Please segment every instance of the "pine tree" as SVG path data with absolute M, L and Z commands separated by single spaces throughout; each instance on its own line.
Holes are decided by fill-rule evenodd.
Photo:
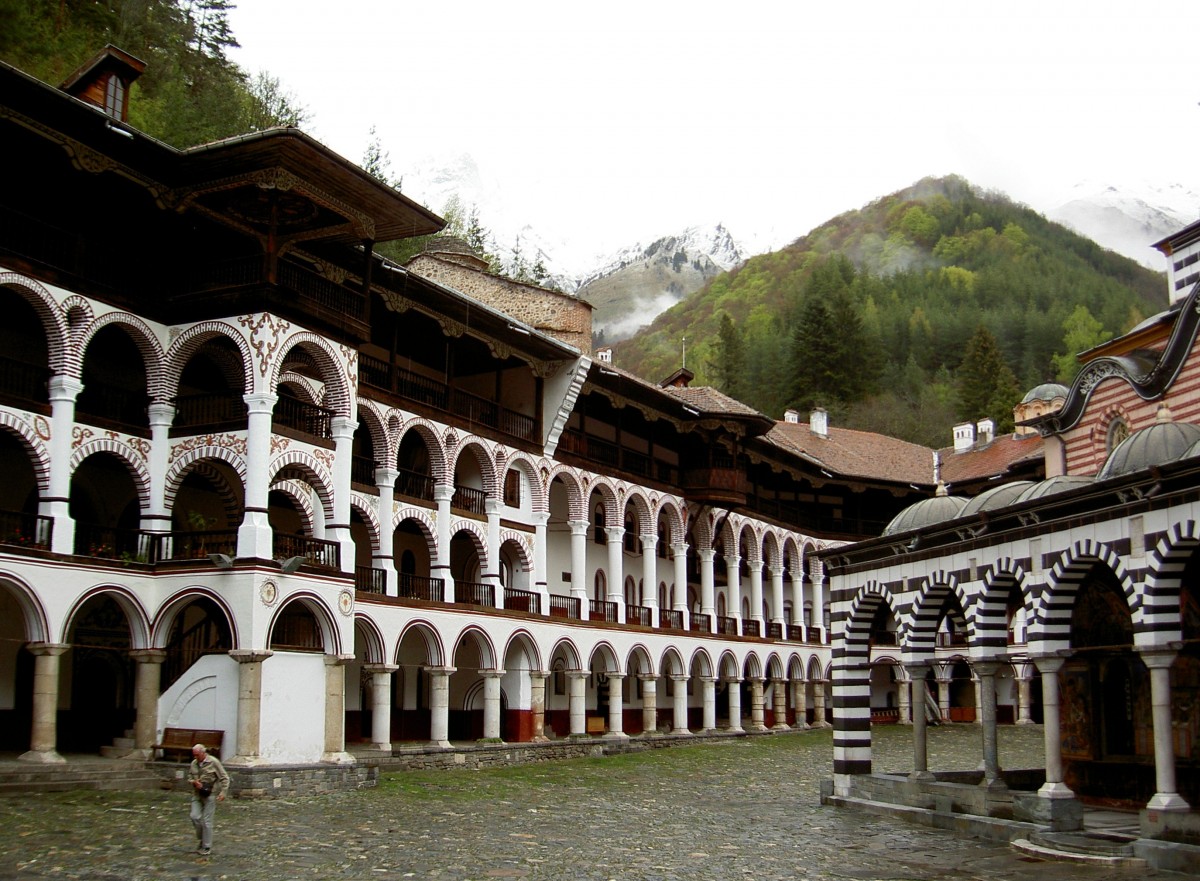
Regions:
M 744 343 L 741 333 L 728 313 L 722 313 L 719 327 L 716 351 L 709 363 L 717 388 L 732 397 L 740 400 L 743 396 L 746 362 Z
M 957 375 L 959 405 L 958 414 L 961 419 L 972 420 L 989 417 L 996 421 L 998 432 L 1010 431 L 1013 425 L 1012 409 L 1021 397 L 1020 387 L 1014 374 L 1005 362 L 996 338 L 981 324 L 967 344 Z

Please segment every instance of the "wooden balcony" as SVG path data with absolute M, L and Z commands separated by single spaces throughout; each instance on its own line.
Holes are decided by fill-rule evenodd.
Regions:
M 618 617 L 618 613 L 617 604 L 614 602 L 591 600 L 589 602 L 589 621 L 599 621 L 611 623 L 617 623 Z
M 517 611 L 541 615 L 541 596 L 535 592 L 513 588 L 504 588 L 504 610 Z
M 626 605 L 626 623 L 648 627 L 652 626 L 653 617 L 651 608 L 645 606 L 633 605 Z
M 580 608 L 581 604 L 579 597 L 574 597 L 550 594 L 549 599 L 549 617 L 555 617 L 577 619 L 581 618 Z
M 659 624 L 660 628 L 665 630 L 684 631 L 683 611 L 674 610 L 660 609 L 659 620 Z
M 488 607 L 495 607 L 493 586 L 489 584 L 455 580 L 455 599 L 456 603 Z
M 381 594 L 386 593 L 386 571 L 371 567 L 355 566 L 355 590 L 368 593 Z
M 737 618 L 726 616 L 717 616 L 717 633 L 720 635 L 735 636 L 739 635 Z
M 445 584 L 444 579 L 419 576 L 408 573 L 398 573 L 398 594 L 400 598 L 419 600 L 430 602 L 443 602 L 445 598 Z
M 750 485 L 743 470 L 731 464 L 727 466 L 717 465 L 706 467 L 685 468 L 682 473 L 681 482 L 682 492 L 691 501 L 704 504 L 724 506 L 745 506 L 749 495 Z

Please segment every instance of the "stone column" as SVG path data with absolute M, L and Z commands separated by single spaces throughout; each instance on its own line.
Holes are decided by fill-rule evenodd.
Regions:
M 910 682 L 907 678 L 897 677 L 897 690 L 898 720 L 899 724 L 911 724 L 914 717 L 910 701 Z
M 740 732 L 744 731 L 742 724 L 741 697 L 741 681 L 737 679 L 728 679 L 727 683 L 729 712 L 729 732 Z
M 532 588 L 538 595 L 538 614 L 549 615 L 548 560 L 547 543 L 549 512 L 532 512 L 530 518 L 534 525 L 533 568 L 532 574 L 533 582 Z
M 767 731 L 764 721 L 764 692 L 762 679 L 755 678 L 750 680 L 751 698 L 751 720 L 748 731 Z
M 830 723 L 826 720 L 826 702 L 825 687 L 828 680 L 813 680 L 814 691 L 813 696 L 814 722 L 812 727 L 819 728 L 825 728 L 830 727 Z
M 709 632 L 713 633 L 717 632 L 715 613 L 714 567 L 715 551 L 710 548 L 698 549 L 701 589 L 701 614 L 708 616 L 708 622 Z
M 674 593 L 673 610 L 681 613 L 682 628 L 691 630 L 690 617 L 690 610 L 687 603 L 688 590 L 687 573 L 687 561 L 686 557 L 689 546 L 685 541 L 670 546 L 673 553 Z
M 142 760 L 152 760 L 154 752 L 154 744 L 158 742 L 158 708 L 161 667 L 167 655 L 166 650 L 154 649 L 131 650 L 130 655 L 136 662 L 136 703 L 135 746 L 134 751 L 127 757 Z
M 1049 799 L 1074 799 L 1074 794 L 1064 782 L 1064 771 L 1061 750 L 1061 732 L 1058 674 L 1066 660 L 1060 657 L 1051 656 L 1034 659 L 1042 675 L 1046 782 L 1038 791 L 1041 797 Z
M 570 595 L 579 601 L 580 617 L 584 620 L 588 620 L 588 606 L 589 582 L 586 560 L 586 547 L 589 525 L 586 520 L 573 520 L 568 522 L 570 529 L 571 574 Z
M 345 750 L 345 669 L 354 659 L 353 655 L 328 655 L 324 656 L 326 668 L 326 685 L 324 749 L 321 762 L 337 764 L 352 764 L 356 759 Z
M 74 554 L 74 521 L 70 514 L 71 448 L 76 399 L 84 384 L 76 378 L 64 375 L 54 375 L 49 379 L 48 388 L 51 410 L 51 435 L 47 445 L 49 460 L 49 492 L 39 501 L 39 513 L 53 518 L 54 524 L 51 537 L 51 550 L 58 554 Z M 54 752 L 53 741 L 49 749 Z
M 272 416 L 277 395 L 266 393 L 251 393 L 243 396 L 248 412 L 246 452 L 246 467 L 244 517 L 238 531 L 237 556 L 241 558 L 264 560 L 273 560 L 273 533 L 268 518 L 269 468 L 271 452 Z M 256 733 L 253 757 L 257 758 L 258 742 Z
M 165 504 L 166 473 L 168 465 L 169 447 L 169 430 L 175 414 L 175 409 L 170 403 L 154 402 L 147 407 L 151 434 L 151 443 L 147 462 L 150 481 L 150 502 L 141 518 L 141 529 L 149 532 L 171 533 L 171 515 Z M 151 561 L 150 536 L 139 536 L 138 554 L 147 561 Z
M 1018 713 L 1016 724 L 1021 725 L 1033 724 L 1031 709 L 1032 699 L 1032 678 L 1031 673 L 1026 666 L 1022 665 L 1020 676 L 1017 680 L 1018 698 Z
M 771 590 L 771 600 L 770 604 L 771 622 L 780 625 L 782 638 L 787 638 L 787 622 L 784 616 L 784 588 L 783 581 L 784 569 L 779 566 L 770 566 L 769 571 Z
M 539 743 L 548 741 L 545 731 L 545 685 L 549 674 L 545 672 L 536 672 L 532 671 L 528 674 L 530 679 L 531 701 L 532 732 L 531 741 Z
M 340 567 L 342 572 L 353 574 L 355 570 L 356 548 L 350 531 L 351 499 L 351 470 L 353 454 L 353 440 L 357 424 L 357 419 L 339 415 L 331 420 L 331 432 L 335 445 L 335 455 L 331 469 L 332 473 L 334 504 L 333 522 L 326 525 L 326 539 L 337 542 L 340 549 Z
M 607 527 L 605 530 L 607 542 L 608 574 L 607 591 L 607 600 L 616 604 L 617 612 L 617 620 L 622 623 L 626 623 L 626 616 L 624 592 L 623 556 L 624 550 L 623 544 L 625 531 L 623 527 Z
M 950 722 L 950 686 L 952 681 L 948 672 L 943 671 L 935 676 L 938 686 L 938 692 L 939 714 L 943 722 Z
M 500 499 L 488 497 L 485 501 L 487 525 L 486 533 L 487 537 L 486 560 L 480 563 L 487 568 L 482 574 L 481 579 L 484 583 L 492 586 L 492 600 L 494 608 L 504 609 L 504 587 L 501 582 L 500 571 L 500 522 L 503 505 Z
M 995 661 L 975 661 L 973 670 L 979 678 L 979 696 L 980 722 L 983 726 L 983 779 L 979 785 L 1004 788 L 1004 781 L 1000 774 L 1000 754 L 996 742 L 996 673 L 1001 667 Z
M 1140 654 L 1150 673 L 1152 715 L 1156 777 L 1156 792 L 1147 804 L 1147 809 L 1153 811 L 1189 811 L 1191 806 L 1177 793 L 1175 758 L 1172 727 L 1170 669 L 1177 652 L 1167 649 L 1141 649 Z
M 453 667 L 430 667 L 425 669 L 430 677 L 430 722 L 431 746 L 438 748 L 448 749 L 452 746 L 448 739 L 449 677 L 457 669 Z
M 812 603 L 810 619 L 810 627 L 818 635 L 820 641 L 824 643 L 824 594 L 823 587 L 825 576 L 820 560 L 814 558 L 810 562 L 810 570 L 812 597 Z
M 673 705 L 673 721 L 672 734 L 677 735 L 691 734 L 688 725 L 688 708 L 687 683 L 689 678 L 687 674 L 669 674 L 670 678 L 674 684 Z
M 454 493 L 453 483 L 439 482 L 433 486 L 434 503 L 437 509 L 436 529 L 437 535 L 436 557 L 431 563 L 431 577 L 444 579 L 444 602 L 453 603 L 456 599 L 455 587 L 450 565 L 450 548 L 453 531 L 451 504 Z
M 791 571 L 790 585 L 792 601 L 791 612 L 791 619 L 788 623 L 794 625 L 804 627 L 803 573 L 801 569 L 796 569 Z
M 59 686 L 59 658 L 70 646 L 66 644 L 34 643 L 26 646 L 36 659 L 34 663 L 30 749 L 19 756 L 19 760 L 30 763 L 55 764 L 66 762 L 56 750 L 57 740 L 57 717 Z
M 750 599 L 750 618 L 758 623 L 759 627 L 758 631 L 760 636 L 766 636 L 766 622 L 763 615 L 763 562 L 752 557 L 749 561 Z
M 931 780 L 934 776 L 928 769 L 927 746 L 926 685 L 925 677 L 927 669 L 924 665 L 905 665 L 911 681 L 912 701 L 913 710 L 912 714 L 914 761 L 914 771 L 908 776 L 914 780 Z
M 790 728 L 786 720 L 787 710 L 787 694 L 786 689 L 787 679 L 773 679 L 772 685 L 774 704 L 775 722 L 771 730 L 786 730 Z
M 386 595 L 394 597 L 398 595 L 398 573 L 395 567 L 394 554 L 394 531 L 393 518 L 395 482 L 399 474 L 398 468 L 381 466 L 376 468 L 375 476 L 378 493 L 378 515 L 380 530 L 377 552 L 373 555 L 373 566 L 384 571 L 386 579 Z
M 807 680 L 802 679 L 794 680 L 794 702 L 796 718 L 795 728 L 804 730 L 810 727 L 807 721 Z
M 237 731 L 237 755 L 223 763 L 233 766 L 252 766 L 260 763 L 262 677 L 262 663 L 274 654 L 268 650 L 235 649 L 228 652 L 229 656 L 238 662 Z
M 589 674 L 584 671 L 567 671 L 569 694 L 569 737 L 586 737 L 586 681 Z
M 624 676 L 620 674 L 608 673 L 608 730 L 606 736 L 615 739 L 628 739 L 628 735 L 623 732 L 623 682 Z
M 363 666 L 363 670 L 371 676 L 370 690 L 372 715 L 371 748 L 390 753 L 392 749 L 391 734 L 391 714 L 392 709 L 391 696 L 392 674 L 399 669 L 397 665 L 385 664 L 368 664 Z
M 484 691 L 483 741 L 500 741 L 501 678 L 504 671 L 498 670 L 480 670 L 479 673 L 483 680 Z
M 735 553 L 724 557 L 726 569 L 726 591 L 727 603 L 726 608 L 727 616 L 735 619 L 736 633 L 741 634 L 745 633 L 741 623 L 742 617 L 741 603 L 740 556 Z
M 642 684 L 642 708 L 643 718 L 642 722 L 643 734 L 648 736 L 657 734 L 658 725 L 657 720 L 657 701 L 656 697 L 657 687 L 657 678 L 652 675 L 640 675 L 640 680 Z
M 640 539 L 642 543 L 643 589 L 643 595 L 642 604 L 650 609 L 651 627 L 658 628 L 660 624 L 658 592 L 657 559 L 657 535 L 651 532 L 641 534 Z
M 703 690 L 702 732 L 710 733 L 716 730 L 716 678 L 710 676 L 700 677 Z

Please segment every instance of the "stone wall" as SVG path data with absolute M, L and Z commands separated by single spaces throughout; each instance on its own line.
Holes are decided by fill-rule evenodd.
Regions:
M 328 792 L 371 788 L 378 784 L 380 769 L 372 764 L 359 763 L 351 765 L 323 765 L 270 766 L 241 768 L 227 768 L 231 779 L 229 796 L 239 798 L 286 797 L 323 794 Z M 170 766 L 163 769 L 164 786 L 180 791 L 191 791 L 186 779 L 186 767 Z

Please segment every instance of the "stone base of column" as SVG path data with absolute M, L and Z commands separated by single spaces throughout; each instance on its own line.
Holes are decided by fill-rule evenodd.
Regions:
M 125 755 L 119 758 L 120 760 L 141 762 L 154 760 L 154 756 L 155 750 L 149 748 L 145 749 L 140 749 L 136 748 L 131 750 Z
M 1013 816 L 1015 820 L 1035 823 L 1049 826 L 1052 831 L 1075 831 L 1083 828 L 1083 806 L 1067 788 L 1068 795 L 1044 796 L 1039 793 L 1014 792 L 1012 796 Z M 1060 783 L 1054 786 L 1064 786 Z
M 227 767 L 244 767 L 248 768 L 261 766 L 270 764 L 259 756 L 240 756 L 240 755 L 221 762 Z
M 991 792 L 1001 793 L 1008 790 L 1007 785 L 1001 777 L 989 778 L 985 777 L 978 785 L 978 786 Z
M 753 733 L 763 733 L 769 730 L 764 724 L 758 723 L 760 724 L 752 724 L 746 727 L 746 731 Z
M 66 764 L 65 759 L 55 750 L 31 750 L 19 755 L 18 760 L 24 762 L 42 764 Z
M 608 732 L 603 735 L 601 739 L 612 741 L 625 741 L 629 740 L 629 735 L 622 731 L 620 732 Z
M 746 729 L 740 726 L 730 726 L 723 729 L 728 732 L 737 734 L 746 733 Z
M 382 743 L 372 743 L 368 746 L 370 750 L 375 751 L 382 752 L 386 754 L 391 754 L 393 750 L 393 746 L 391 742 L 384 742 Z
M 552 742 L 550 738 L 544 735 L 539 735 L 531 738 L 530 743 L 545 743 Z
M 791 726 L 785 722 L 781 722 L 772 726 L 771 730 L 778 731 L 782 731 L 791 730 Z
M 453 746 L 450 741 L 444 740 L 439 741 L 434 739 L 427 744 L 427 748 L 446 750 L 452 750 Z
M 1030 725 L 1037 724 L 1031 719 L 1019 719 L 1014 723 L 1019 726 L 1024 725 Z
M 1157 811 L 1167 811 L 1186 812 L 1191 810 L 1190 805 L 1176 793 L 1156 793 L 1146 805 L 1146 810 Z
M 799 721 L 792 726 L 793 730 L 808 730 L 812 727 L 805 721 Z
M 672 728 L 669 733 L 673 736 L 690 736 L 692 732 L 687 728 Z
M 908 776 L 908 780 L 916 782 L 932 782 L 936 780 L 936 776 L 930 770 L 925 770 L 923 771 L 913 771 Z

